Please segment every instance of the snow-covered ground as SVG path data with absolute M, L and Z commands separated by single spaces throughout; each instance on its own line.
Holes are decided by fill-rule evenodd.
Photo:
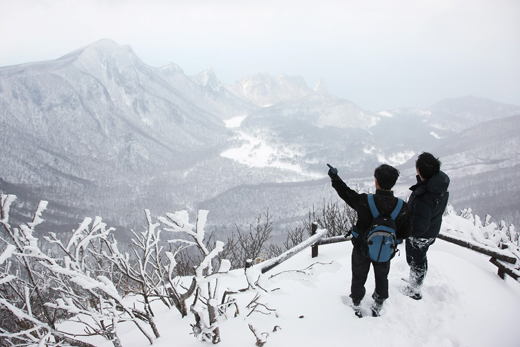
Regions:
M 221 347 L 255 346 L 256 339 L 249 328 L 249 323 L 260 333 L 268 333 L 266 346 L 297 346 L 301 347 L 328 346 L 435 346 L 482 347 L 492 346 L 511 347 L 520 345 L 520 330 L 518 324 L 520 317 L 520 283 L 508 278 L 504 281 L 496 274 L 497 268 L 488 261 L 489 257 L 438 239 L 428 252 L 429 270 L 423 291 L 423 300 L 416 301 L 402 295 L 398 289 L 406 283 L 401 279 L 407 277 L 409 268 L 406 262 L 404 248 L 401 244 L 401 254 L 393 259 L 389 277 L 390 297 L 386 302 L 380 317 L 357 318 L 349 306 L 350 268 L 351 243 L 345 242 L 319 247 L 319 257 L 312 259 L 307 249 L 263 275 L 260 283 L 267 292 L 260 289 L 247 291 L 236 296 L 240 313 L 234 318 L 235 308 L 229 306 L 226 317 L 220 317 Z M 185 347 L 211 345 L 211 342 L 203 342 L 190 335 L 194 319 L 191 314 L 183 319 L 175 309 L 167 310 L 164 305 L 156 303 L 156 320 L 162 336 L 153 343 L 156 347 L 177 346 Z M 124 347 L 148 346 L 148 341 L 130 324 L 121 324 L 119 333 Z M 243 270 L 234 270 L 231 277 L 221 279 L 220 290 L 228 288 L 235 290 L 248 287 Z M 250 314 L 246 306 L 258 292 L 261 296 L 259 302 L 277 311 L 268 315 L 257 312 Z M 367 295 L 362 303 L 363 310 L 368 311 L 374 286 L 373 275 L 371 271 L 367 284 Z M 99 339 L 96 344 L 101 347 L 113 346 L 108 342 Z M 443 229 L 454 224 L 453 220 L 444 224 Z
M 304 155 L 298 152 L 293 149 L 281 146 L 272 146 L 263 139 L 257 136 L 253 136 L 240 131 L 236 131 L 235 138 L 236 142 L 240 143 L 240 147 L 231 148 L 221 153 L 222 157 L 228 158 L 250 167 L 268 167 L 291 171 L 298 173 L 307 177 L 316 178 L 322 178 L 323 174 L 308 172 L 304 171 L 299 164 L 289 162 L 296 158 Z

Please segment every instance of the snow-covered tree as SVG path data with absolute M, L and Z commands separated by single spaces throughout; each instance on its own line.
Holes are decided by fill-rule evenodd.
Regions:
M 7 328 L 1 327 L 0 336 L 16 346 L 42 345 L 50 346 L 67 344 L 78 346 L 93 346 L 76 339 L 80 336 L 100 335 L 111 341 L 115 347 L 120 347 L 121 343 L 117 334 L 117 325 L 121 322 L 132 321 L 152 344 L 152 339 L 136 318 L 131 309 L 125 305 L 114 283 L 106 276 L 98 274 L 100 269 L 96 261 L 91 262 L 89 247 L 107 236 L 113 229 L 106 227 L 99 217 L 94 220 L 86 218 L 78 229 L 74 230 L 67 242 L 63 243 L 52 232 L 45 238 L 48 243 L 57 245 L 62 252 L 62 257 L 50 256 L 41 250 L 38 240 L 35 236 L 35 227 L 43 222 L 41 216 L 47 205 L 45 201 L 40 202 L 32 221 L 13 229 L 9 223 L 9 209 L 16 196 L 2 196 L 1 204 L 2 216 L 1 222 L 10 239 L 2 239 L 4 246 L 0 266 L 1 277 L 0 304 L 2 308 L 2 315 L 10 316 L 15 324 Z M 57 327 L 59 320 L 64 318 L 82 325 L 84 329 L 84 334 L 59 331 Z
M 231 263 L 225 259 L 217 261 L 219 253 L 224 249 L 224 243 L 220 241 L 216 241 L 214 246 L 211 250 L 206 244 L 206 237 L 204 228 L 207 220 L 208 211 L 204 210 L 199 210 L 195 224 L 189 223 L 189 215 L 187 211 L 181 211 L 166 214 L 166 217 L 159 217 L 159 220 L 166 226 L 165 231 L 186 233 L 193 241 L 187 241 L 183 239 L 179 239 L 169 240 L 173 242 L 187 243 L 194 246 L 201 252 L 203 259 L 197 267 L 195 272 L 196 288 L 196 292 L 194 301 L 189 310 L 194 314 L 196 321 L 192 328 L 195 335 L 200 337 L 204 340 L 208 340 L 216 343 L 220 342 L 220 333 L 217 316 L 219 307 L 218 300 L 221 295 L 218 285 L 218 278 L 227 274 L 231 267 Z
M 1 210 L 1 223 L 6 236 L 1 238 L 0 273 L 0 314 L 2 321 L 0 328 L 0 340 L 4 341 L 5 345 L 20 346 L 41 345 L 52 346 L 64 343 L 75 346 L 89 347 L 93 345 L 78 340 L 71 336 L 57 330 L 58 320 L 68 317 L 61 312 L 47 305 L 57 294 L 52 286 L 51 273 L 46 266 L 50 259 L 40 251 L 38 240 L 34 235 L 35 228 L 44 221 L 41 216 L 47 205 L 46 201 L 40 202 L 32 220 L 26 224 L 22 224 L 18 228 L 11 226 L 9 219 L 11 205 L 17 197 L 13 195 L 2 195 L 0 204 Z

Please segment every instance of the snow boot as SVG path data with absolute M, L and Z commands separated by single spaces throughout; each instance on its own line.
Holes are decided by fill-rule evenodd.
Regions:
M 363 316 L 361 310 L 361 305 L 360 307 L 361 301 L 361 300 L 352 299 L 352 303 L 351 306 L 354 311 L 355 315 L 359 318 L 362 318 Z M 351 296 L 350 296 L 351 298 L 353 297 Z
M 408 285 L 401 289 L 400 290 L 402 294 L 411 298 L 415 300 L 420 300 L 422 299 L 422 295 L 421 294 L 420 289 L 412 287 L 411 285 Z
M 374 300 L 374 302 L 371 307 L 372 315 L 374 317 L 379 317 L 385 299 L 380 297 L 377 293 L 375 293 L 371 296 Z

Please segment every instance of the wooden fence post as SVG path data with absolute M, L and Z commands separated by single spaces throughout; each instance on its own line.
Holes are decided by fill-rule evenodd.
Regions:
M 318 245 L 316 244 L 311 247 L 311 257 L 314 258 L 318 256 Z M 315 222 L 312 223 L 311 232 L 311 236 L 316 234 L 318 228 L 318 224 Z
M 520 273 L 517 269 L 513 269 L 509 267 L 504 264 L 499 260 L 494 257 L 493 256 L 490 260 L 491 263 L 498 267 L 498 275 L 503 279 L 505 279 L 506 274 L 510 276 L 517 281 L 519 281 L 520 277 Z

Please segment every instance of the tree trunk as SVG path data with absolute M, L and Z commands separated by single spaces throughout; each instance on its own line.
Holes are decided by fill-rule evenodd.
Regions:
M 58 333 L 60 332 L 53 331 L 53 335 L 57 341 L 62 341 L 72 346 L 81 347 L 97 347 L 89 343 L 74 339 L 64 335 L 63 333 Z
M 208 303 L 208 315 L 209 313 L 210 326 L 217 325 L 216 309 L 213 303 Z M 217 344 L 221 341 L 220 337 L 220 333 L 218 325 L 213 329 L 212 334 L 213 332 L 212 340 L 213 344 Z

